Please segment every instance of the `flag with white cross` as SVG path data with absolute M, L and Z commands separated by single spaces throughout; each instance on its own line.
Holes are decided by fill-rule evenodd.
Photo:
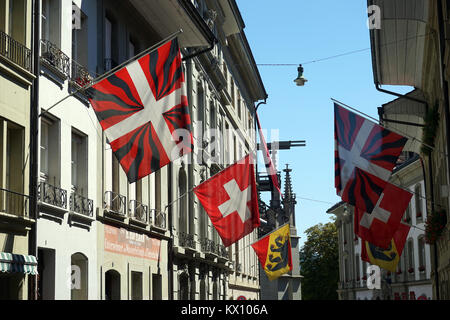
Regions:
M 118 71 L 90 87 L 87 91 L 89 99 L 112 150 L 125 172 L 130 183 L 134 182 L 158 170 L 177 158 L 192 151 L 193 140 L 191 130 L 191 123 L 186 92 L 186 83 L 177 39 L 173 39 L 146 55 L 129 63 Z
M 225 169 L 199 185 L 193 190 L 206 212 L 210 218 L 212 223 L 222 240 L 225 247 L 229 246 L 247 235 L 260 225 L 259 209 L 254 165 L 252 155 L 247 155 L 246 157 Z

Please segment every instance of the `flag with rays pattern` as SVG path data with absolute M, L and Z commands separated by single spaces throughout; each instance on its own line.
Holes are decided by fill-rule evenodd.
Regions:
M 352 205 L 367 213 L 372 212 L 384 190 L 399 156 L 407 142 L 406 138 L 384 128 L 342 107 L 335 103 L 335 185 L 337 193 L 343 201 Z
M 166 43 L 143 57 L 131 62 L 113 74 L 92 86 L 88 90 L 89 100 L 116 157 L 127 175 L 129 183 L 134 182 L 158 170 L 177 158 L 192 151 L 193 139 L 191 129 L 191 123 L 186 92 L 186 83 L 182 67 L 181 55 L 177 39 Z

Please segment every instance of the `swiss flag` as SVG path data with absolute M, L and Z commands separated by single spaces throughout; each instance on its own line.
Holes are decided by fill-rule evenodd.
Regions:
M 217 174 L 195 188 L 194 191 L 204 208 L 221 238 L 225 247 L 227 247 L 239 240 L 253 231 L 260 223 L 257 192 L 253 159 L 249 154 L 246 157 Z
M 399 227 L 402 217 L 408 206 L 413 194 L 390 183 L 387 183 L 383 192 L 377 202 L 372 212 L 368 213 L 355 207 L 354 222 L 354 231 L 361 239 L 369 242 L 376 246 L 384 249 L 388 247 L 394 235 Z

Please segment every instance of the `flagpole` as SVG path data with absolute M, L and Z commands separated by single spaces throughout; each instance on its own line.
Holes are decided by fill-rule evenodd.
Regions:
M 46 114 L 52 109 L 62 102 L 78 93 L 78 92 L 83 91 L 101 81 L 122 68 L 129 63 L 133 61 L 137 60 L 150 52 L 155 50 L 167 42 L 173 39 L 184 31 L 180 28 L 179 30 L 150 47 L 138 54 L 114 68 L 108 71 L 102 75 L 96 78 L 87 84 L 79 88 L 65 97 L 61 99 L 45 110 L 38 115 L 38 118 Z
M 368 115 L 362 112 L 361 111 L 351 107 L 333 98 L 330 98 L 332 101 L 342 106 L 352 110 L 353 111 L 357 112 L 362 115 L 363 115 L 368 118 L 374 122 L 378 125 L 388 130 L 395 132 L 408 138 L 418 142 L 431 149 L 432 150 L 436 149 L 435 148 L 434 146 L 431 146 L 420 140 L 407 134 L 395 129 L 386 127 L 385 125 L 380 124 L 379 120 Z M 439 151 L 437 152 L 440 152 L 447 156 L 447 154 L 443 152 Z

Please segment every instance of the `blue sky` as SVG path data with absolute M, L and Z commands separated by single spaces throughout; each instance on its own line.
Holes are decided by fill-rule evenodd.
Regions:
M 293 190 L 297 194 L 296 221 L 301 246 L 306 239 L 304 231 L 315 224 L 330 222 L 330 217 L 325 211 L 341 199 L 336 195 L 334 185 L 334 143 L 333 126 L 334 118 L 332 97 L 373 117 L 378 118 L 377 107 L 396 98 L 377 91 L 374 85 L 370 46 L 369 31 L 367 27 L 367 2 L 363 0 L 338 1 L 326 0 L 305 1 L 301 0 L 285 0 L 281 1 L 265 0 L 236 0 L 246 25 L 245 32 L 257 64 L 299 64 L 356 50 L 367 49 L 361 52 L 324 61 L 304 64 L 304 76 L 309 80 L 304 87 L 297 87 L 293 81 L 297 76 L 297 66 L 259 66 L 260 73 L 269 97 L 266 104 L 258 108 L 262 127 L 268 130 L 279 129 L 280 140 L 306 140 L 307 146 L 280 152 L 278 169 L 283 169 L 288 162 L 292 170 Z M 411 90 L 407 88 L 395 87 L 394 91 L 404 93 Z M 328 203 L 308 201 L 300 198 L 314 199 Z M 272 140 L 269 134 L 265 140 Z

